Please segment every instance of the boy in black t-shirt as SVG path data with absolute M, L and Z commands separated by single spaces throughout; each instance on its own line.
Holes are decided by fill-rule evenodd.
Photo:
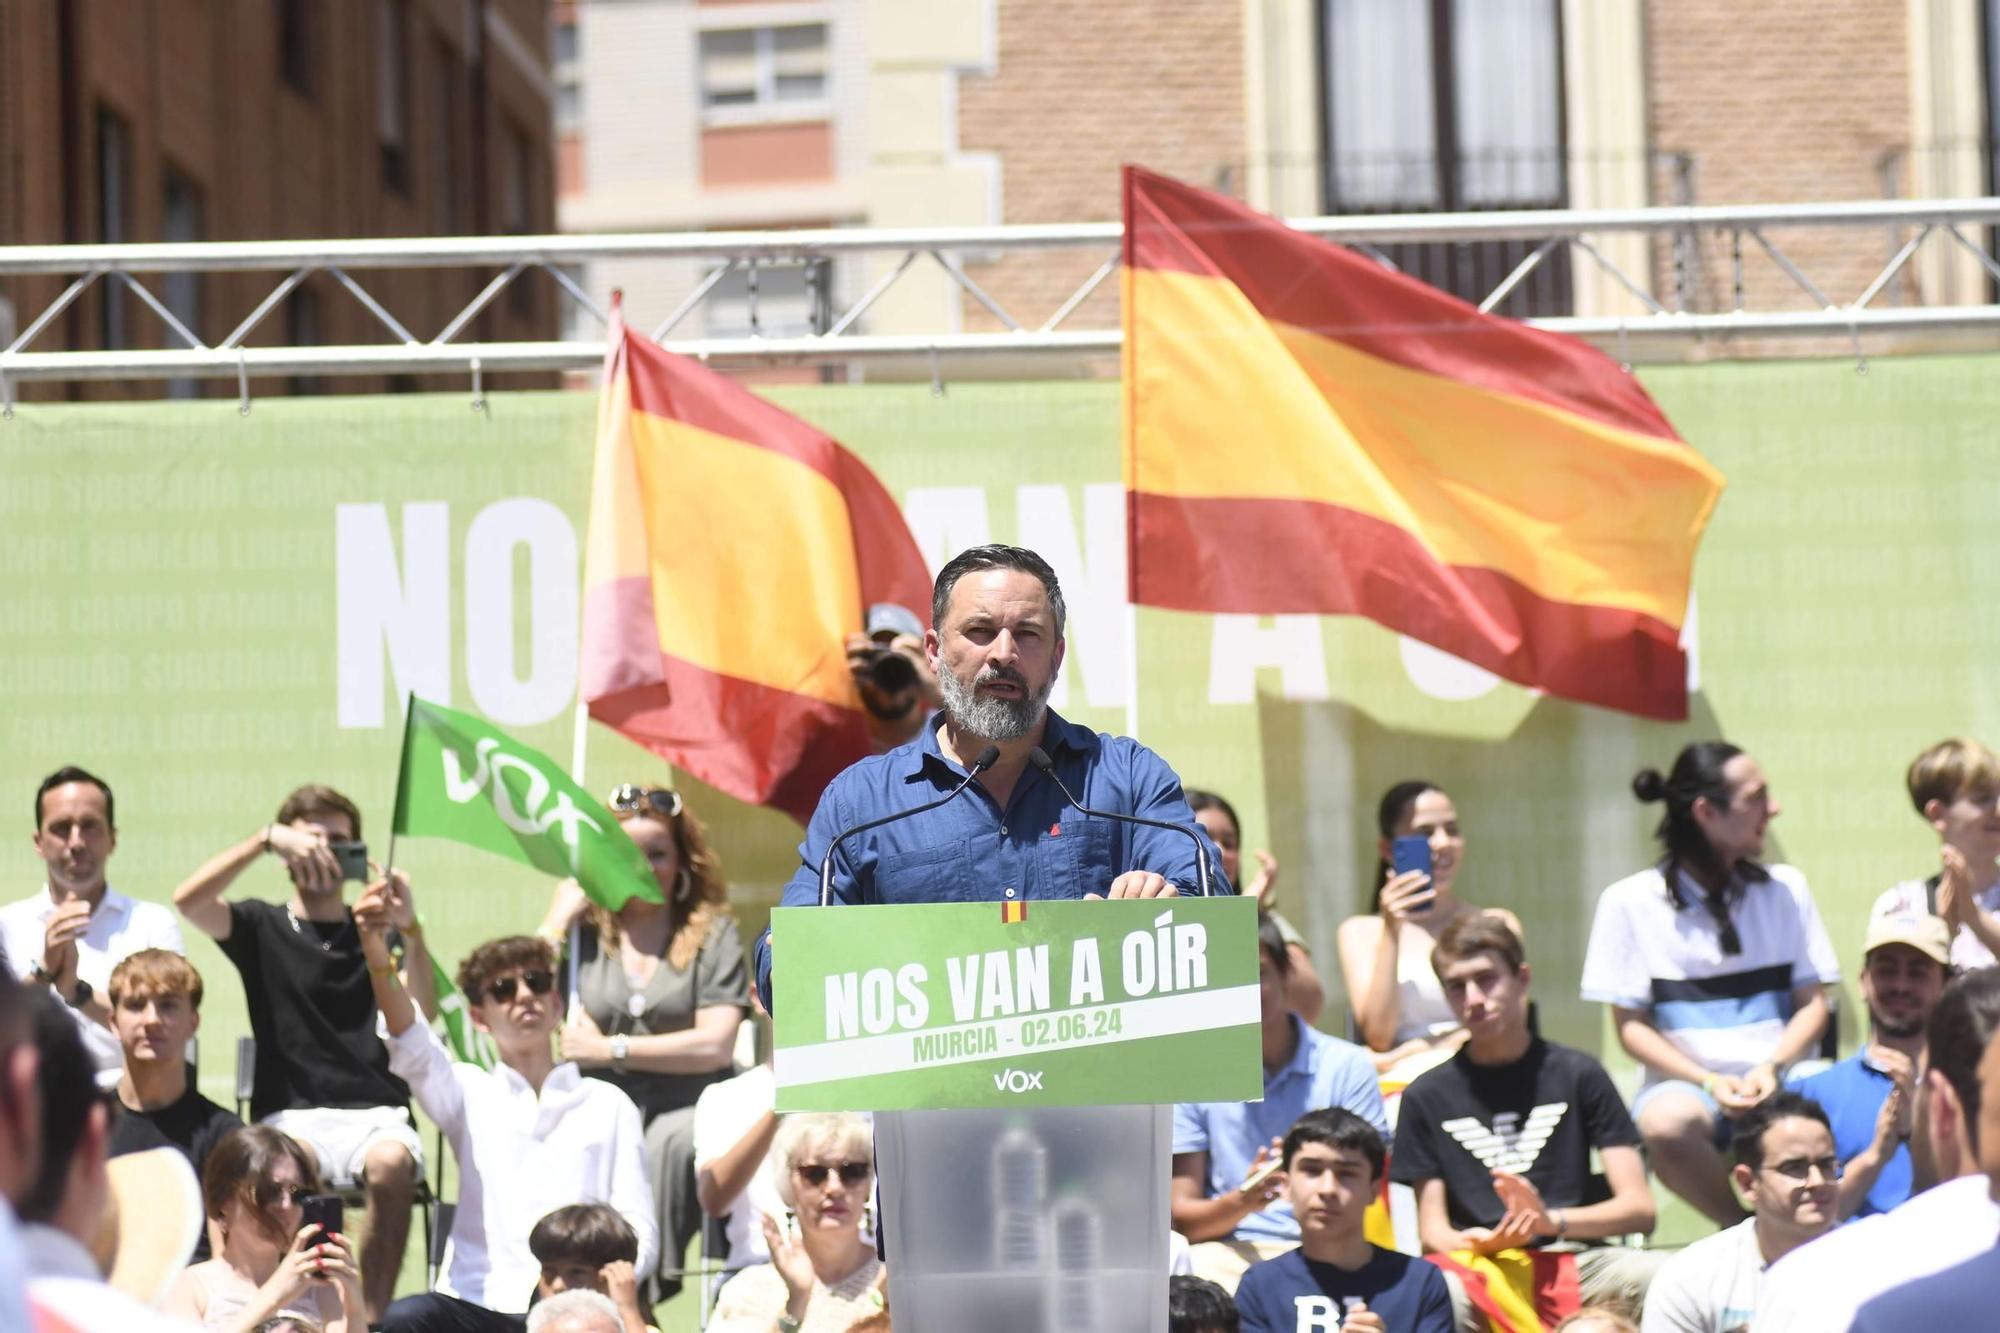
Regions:
M 1426 1252 L 1471 1251 L 1482 1254 L 1562 1243 L 1586 1243 L 1653 1229 L 1655 1210 L 1639 1149 L 1640 1135 L 1601 1064 L 1581 1052 L 1542 1040 L 1529 1029 L 1530 972 L 1519 937 L 1497 916 L 1472 913 L 1448 926 L 1433 949 L 1432 963 L 1455 1015 L 1468 1031 L 1466 1044 L 1450 1061 L 1418 1077 L 1402 1095 L 1390 1177 L 1417 1192 L 1419 1236 Z M 1663 1258 L 1648 1251 L 1596 1247 L 1577 1256 L 1582 1300 L 1624 1306 L 1636 1316 L 1646 1283 Z M 1604 1181 L 1592 1179 L 1592 1150 L 1601 1158 Z
M 211 1147 L 243 1123 L 234 1113 L 200 1095 L 188 1079 L 187 1045 L 198 1028 L 203 985 L 199 972 L 180 954 L 164 949 L 147 949 L 128 956 L 110 974 L 106 997 L 112 1012 L 112 1025 L 123 1051 L 123 1069 L 116 1089 L 117 1115 L 111 1126 L 107 1155 L 112 1157 L 171 1146 L 187 1157 L 199 1181 Z M 204 1233 L 193 1252 L 193 1261 L 207 1259 L 210 1250 Z
M 1301 1232 L 1300 1248 L 1249 1267 L 1238 1286 L 1236 1301 L 1243 1333 L 1387 1333 L 1454 1333 L 1454 1311 L 1443 1273 L 1431 1264 L 1372 1245 L 1363 1234 L 1366 1209 L 1379 1192 L 1386 1155 L 1378 1132 L 1365 1120 L 1342 1107 L 1308 1112 L 1291 1127 L 1281 1145 L 1285 1189 Z
M 329 1187 L 366 1189 L 368 1221 L 358 1256 L 369 1317 L 377 1322 L 389 1303 L 406 1247 L 410 1214 L 423 1164 L 421 1145 L 409 1116 L 407 1086 L 389 1072 L 388 1053 L 377 1031 L 378 1011 L 358 929 L 344 898 L 345 874 L 337 848 L 361 840 L 361 817 L 351 800 L 329 787 L 308 784 L 287 795 L 274 822 L 212 858 L 174 891 L 175 905 L 187 920 L 215 940 L 240 973 L 256 1047 L 251 1108 L 253 1119 L 279 1129 L 313 1149 Z M 432 972 L 406 884 L 399 872 L 395 924 L 404 945 L 403 984 L 428 1018 L 436 1012 Z M 288 903 L 222 897 L 242 872 L 266 854 L 282 860 L 293 888 Z

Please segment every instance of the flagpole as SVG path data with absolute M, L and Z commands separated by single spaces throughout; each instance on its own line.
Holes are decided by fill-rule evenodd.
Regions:
M 392 810 L 389 840 L 385 858 L 383 876 L 385 880 L 392 880 L 396 855 L 398 816 L 402 809 L 404 796 L 403 785 L 407 772 L 414 702 L 414 691 L 407 691 L 406 696 L 404 730 L 399 752 L 398 776 L 395 801 Z
M 1127 659 L 1125 735 L 1136 740 L 1139 735 L 1139 645 L 1137 605 L 1129 601 L 1126 605 Z
M 571 761 L 571 777 L 580 787 L 584 784 L 587 759 L 587 742 L 589 715 L 588 704 L 579 696 L 576 706 Z M 574 1014 L 580 1008 L 580 981 L 579 966 L 581 935 L 581 922 L 573 919 L 569 926 L 567 946 L 567 1013 Z

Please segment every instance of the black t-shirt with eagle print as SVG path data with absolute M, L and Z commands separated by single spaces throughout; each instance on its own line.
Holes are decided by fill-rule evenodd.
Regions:
M 1450 1223 L 1455 1228 L 1496 1226 L 1504 1213 L 1489 1173 L 1500 1168 L 1523 1176 L 1536 1186 L 1549 1208 L 1572 1208 L 1605 1196 L 1592 1188 L 1591 1150 L 1640 1144 L 1638 1131 L 1604 1068 L 1587 1054 L 1536 1038 L 1520 1059 L 1504 1066 L 1478 1066 L 1463 1048 L 1448 1062 L 1420 1076 L 1403 1092 L 1390 1164 L 1390 1179 L 1414 1187 L 1431 1178 L 1445 1181 Z

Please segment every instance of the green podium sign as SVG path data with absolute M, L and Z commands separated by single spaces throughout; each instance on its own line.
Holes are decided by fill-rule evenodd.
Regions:
M 778 1110 L 784 1111 L 1095 1105 L 1259 1099 L 1262 1091 L 1256 907 L 1249 899 L 1177 897 L 1146 900 L 997 902 L 780 908 L 771 915 Z

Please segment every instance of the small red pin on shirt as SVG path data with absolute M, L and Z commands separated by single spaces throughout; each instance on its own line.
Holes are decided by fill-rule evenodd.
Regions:
M 1061 835 L 1061 831 L 1060 822 L 1052 823 L 1048 834 L 1053 837 Z

